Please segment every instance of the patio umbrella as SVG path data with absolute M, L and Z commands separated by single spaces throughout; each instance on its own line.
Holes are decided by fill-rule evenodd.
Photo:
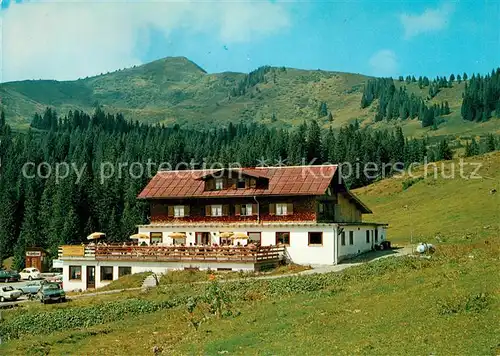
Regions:
M 101 232 L 95 232 L 87 236 L 87 239 L 90 240 L 95 240 L 106 236 L 106 234 Z
M 247 239 L 249 238 L 248 235 L 242 232 L 237 232 L 231 237 L 234 239 Z
M 232 232 L 221 232 L 220 235 L 221 238 L 230 238 L 235 234 Z
M 182 238 L 186 238 L 186 234 L 184 233 L 176 232 L 174 232 L 168 235 L 168 236 L 175 239 Z
M 136 234 L 134 234 L 129 237 L 131 239 L 149 239 L 149 235 L 140 233 Z

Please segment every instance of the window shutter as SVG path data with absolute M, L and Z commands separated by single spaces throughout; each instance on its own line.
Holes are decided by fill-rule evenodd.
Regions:
M 235 215 L 238 216 L 241 214 L 241 205 L 235 205 Z
M 276 204 L 272 203 L 270 204 L 269 205 L 269 214 L 271 215 L 275 215 L 276 213 Z
M 184 214 L 185 216 L 189 216 L 190 214 L 190 207 L 189 205 L 185 205 L 184 208 Z
M 213 178 L 209 178 L 206 182 L 205 184 L 206 190 L 210 191 L 215 189 L 215 180 Z
M 252 204 L 252 215 L 258 215 L 258 205 L 256 204 Z
M 293 214 L 293 205 L 292 203 L 288 203 L 287 206 L 287 215 L 289 215 Z
M 211 207 L 210 205 L 206 205 L 205 208 L 205 216 L 211 216 Z
M 256 188 L 256 180 L 255 178 L 251 178 L 249 184 L 250 188 Z M 248 184 L 248 183 L 249 182 L 245 183 Z
M 225 204 L 222 207 L 222 215 L 224 216 L 228 216 L 229 214 L 229 205 Z
M 167 211 L 167 215 L 170 216 L 174 216 L 174 206 L 170 205 L 169 204 Z

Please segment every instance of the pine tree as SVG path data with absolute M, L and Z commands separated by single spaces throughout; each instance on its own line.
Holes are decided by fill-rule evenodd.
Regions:
M 325 102 L 321 102 L 318 109 L 318 118 L 324 117 L 328 115 L 328 111 L 327 104 Z
M 466 143 L 465 152 L 465 156 L 468 157 L 474 156 L 479 154 L 480 153 L 479 146 L 474 138 L 473 137 L 469 146 L 468 140 Z
M 317 122 L 314 119 L 308 127 L 307 140 L 307 158 L 310 163 L 316 158 L 315 164 L 318 164 L 322 162 L 321 151 L 321 130 Z
M 436 160 L 451 160 L 452 158 L 452 152 L 450 148 L 446 139 L 443 139 L 439 142 L 438 147 Z
M 492 134 L 488 134 L 486 140 L 486 152 L 490 152 L 495 151 L 496 146 L 495 142 L 495 138 Z

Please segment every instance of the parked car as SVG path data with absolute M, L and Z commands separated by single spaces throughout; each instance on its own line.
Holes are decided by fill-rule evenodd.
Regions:
M 63 275 L 61 274 L 56 274 L 56 275 L 49 277 L 45 278 L 46 281 L 62 284 L 63 279 Z
M 0 287 L 0 302 L 9 301 L 14 301 L 16 300 L 23 294 L 21 290 L 17 289 L 15 289 L 11 286 L 2 286 L 4 287 Z
M 20 287 L 18 288 L 24 293 L 22 294 L 32 295 L 36 295 L 41 287 L 45 282 L 44 280 L 38 280 L 36 281 L 31 281 Z
M 15 271 L 5 270 L 0 270 L 0 281 L 7 282 L 16 282 L 20 280 L 20 275 L 19 273 Z
M 43 283 L 37 294 L 38 299 L 45 304 L 51 301 L 63 302 L 67 299 L 64 291 L 58 283 L 53 283 L 47 282 Z
M 36 268 L 32 267 L 28 268 L 23 269 L 20 273 L 21 279 L 25 280 L 29 280 L 40 279 L 41 277 L 40 271 Z

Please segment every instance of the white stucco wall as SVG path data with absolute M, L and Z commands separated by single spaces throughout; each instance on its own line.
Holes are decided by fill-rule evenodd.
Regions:
M 163 243 L 172 244 L 172 239 L 167 236 L 173 232 L 182 232 L 186 233 L 186 244 L 195 243 L 195 232 L 209 232 L 211 237 L 211 243 L 220 243 L 220 231 L 241 232 L 247 234 L 250 232 L 261 232 L 261 246 L 276 245 L 276 232 L 290 232 L 290 246 L 286 246 L 286 250 L 293 263 L 309 265 L 322 265 L 326 264 L 330 265 L 336 263 L 335 258 L 334 246 L 335 238 L 335 224 L 326 226 L 322 225 L 318 226 L 261 226 L 249 227 L 227 228 L 204 228 L 182 227 L 174 228 L 150 226 L 144 227 L 139 227 L 139 233 L 148 234 L 151 232 L 163 232 Z M 308 246 L 309 232 L 323 232 L 323 244 L 320 246 Z M 150 243 L 147 240 L 140 240 L 139 243 L 143 242 Z M 246 243 L 245 240 L 241 240 L 242 244 Z
M 341 235 L 338 236 L 338 261 L 372 250 L 374 244 L 379 243 L 384 239 L 386 239 L 386 229 L 384 226 L 368 225 L 349 225 L 347 226 L 342 226 L 345 233 L 345 245 L 343 246 L 341 242 Z M 354 234 L 354 242 L 351 246 L 349 243 L 349 233 L 351 230 Z M 370 239 L 368 243 L 366 240 L 366 232 L 368 229 Z M 375 242 L 375 230 L 378 230 L 378 242 Z
M 286 247 L 287 255 L 293 263 L 308 265 L 330 265 L 335 264 L 342 260 L 371 250 L 374 243 L 374 230 L 378 229 L 378 243 L 388 238 L 385 226 L 365 225 L 341 225 L 345 232 L 345 246 L 341 246 L 341 236 L 336 233 L 338 226 L 334 224 L 320 224 L 316 226 L 296 226 L 292 225 L 274 226 L 260 226 L 229 228 L 207 227 L 200 228 L 190 227 L 175 227 L 141 226 L 138 233 L 163 232 L 163 243 L 171 244 L 173 240 L 167 236 L 173 232 L 186 232 L 186 244 L 195 243 L 195 232 L 209 232 L 211 237 L 211 243 L 219 243 L 219 235 L 221 231 L 243 232 L 242 233 L 261 232 L 261 245 L 266 246 L 276 244 L 276 232 L 290 232 L 290 245 Z M 170 262 L 138 261 L 99 261 L 83 259 L 79 260 L 63 260 L 63 286 L 65 290 L 86 289 L 87 274 L 86 267 L 90 265 L 95 266 L 96 282 L 96 289 L 105 286 L 110 281 L 101 281 L 100 266 L 113 266 L 113 278 L 118 280 L 118 267 L 131 267 L 133 274 L 148 271 L 160 274 L 165 273 L 169 270 L 182 269 L 193 267 L 216 270 L 220 268 L 230 268 L 235 271 L 243 270 L 248 271 L 253 270 L 253 264 L 236 263 Z M 316 246 L 309 246 L 309 232 L 323 232 L 322 245 Z M 82 280 L 69 280 L 69 266 L 82 266 Z M 354 232 L 354 243 L 349 245 L 349 230 Z M 366 230 L 370 231 L 370 242 L 366 242 Z
M 87 266 L 95 266 L 95 284 L 96 288 L 100 288 L 110 283 L 112 281 L 101 281 L 101 266 L 113 266 L 113 280 L 118 279 L 118 275 L 119 267 L 131 267 L 131 274 L 146 272 L 153 272 L 157 274 L 163 274 L 170 270 L 182 270 L 191 267 L 197 267 L 203 270 L 211 269 L 215 271 L 219 268 L 232 268 L 233 271 L 253 271 L 253 264 L 237 263 L 205 263 L 201 262 L 197 263 L 181 262 L 161 262 L 147 261 L 143 262 L 139 261 L 101 261 L 75 260 L 67 260 L 63 262 L 63 288 L 65 291 L 86 290 L 87 274 Z M 69 280 L 69 266 L 80 266 L 82 269 L 82 278 L 79 280 Z

